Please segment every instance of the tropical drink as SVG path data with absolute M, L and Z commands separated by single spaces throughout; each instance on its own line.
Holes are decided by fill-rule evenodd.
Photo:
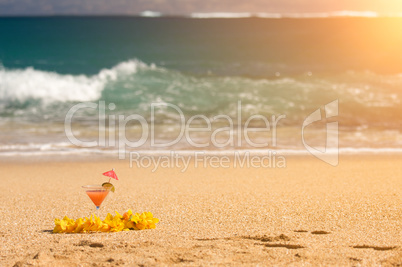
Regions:
M 118 180 L 117 176 L 114 171 L 114 169 L 111 170 L 102 174 L 110 178 L 108 182 L 105 182 L 101 185 L 88 185 L 82 186 L 86 192 L 86 193 L 95 205 L 97 210 L 99 209 L 102 203 L 110 191 L 114 192 L 115 190 L 114 186 L 110 183 L 110 179 L 112 178 Z
M 109 191 L 108 189 L 96 189 L 92 190 L 93 189 L 85 191 L 97 208 L 98 210 L 103 201 L 106 197 L 108 195 Z

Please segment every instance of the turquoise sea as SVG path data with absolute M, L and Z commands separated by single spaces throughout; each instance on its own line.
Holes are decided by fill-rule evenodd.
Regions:
M 206 19 L 167 17 L 154 18 L 132 17 L 0 17 L 0 155 L 36 155 L 54 153 L 108 153 L 118 148 L 116 144 L 100 145 L 85 149 L 71 144 L 65 135 L 65 118 L 69 109 L 80 102 L 105 103 L 106 109 L 101 132 L 119 131 L 111 122 L 120 116 L 139 115 L 149 123 L 154 123 L 156 141 L 161 143 L 174 139 L 180 132 L 180 117 L 176 109 L 168 108 L 160 109 L 152 116 L 151 103 L 176 105 L 187 119 L 200 114 L 209 120 L 218 115 L 226 115 L 233 119 L 235 137 L 251 115 L 268 117 L 286 115 L 277 125 L 277 145 L 272 143 L 272 131 L 257 133 L 252 137 L 259 142 L 269 139 L 268 148 L 302 152 L 301 130 L 304 119 L 315 110 L 334 100 L 339 100 L 339 114 L 335 119 L 339 124 L 339 145 L 345 151 L 402 151 L 402 18 L 248 18 Z M 99 110 L 87 109 L 78 110 L 72 121 L 72 130 L 79 140 L 99 140 Z M 311 145 L 325 145 L 325 120 L 310 126 L 306 138 Z M 195 148 L 184 139 L 168 147 L 152 147 L 149 140 L 135 149 L 154 151 L 163 149 L 190 150 Z M 133 120 L 126 125 L 125 132 L 130 140 L 139 140 L 143 127 Z M 218 148 L 210 144 L 202 149 L 226 151 L 251 147 L 245 141 Z M 191 137 L 199 143 L 206 143 L 211 133 L 194 132 Z M 227 120 L 214 121 L 212 129 L 228 126 Z M 217 138 L 221 143 L 228 139 L 229 132 L 222 131 Z M 199 118 L 193 122 L 194 127 L 205 127 L 205 120 Z M 254 120 L 249 124 L 257 128 L 265 127 L 261 120 Z M 238 114 L 239 100 L 242 108 L 240 121 Z

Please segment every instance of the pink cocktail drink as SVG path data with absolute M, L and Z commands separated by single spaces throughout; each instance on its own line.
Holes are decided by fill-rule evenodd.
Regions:
M 87 194 L 96 206 L 97 208 L 98 209 L 102 203 L 104 199 L 105 199 L 109 192 L 109 190 L 90 190 L 85 192 L 87 193 Z
M 108 194 L 110 190 L 111 189 L 100 186 L 84 186 L 86 193 L 95 205 L 98 210 L 100 206 Z

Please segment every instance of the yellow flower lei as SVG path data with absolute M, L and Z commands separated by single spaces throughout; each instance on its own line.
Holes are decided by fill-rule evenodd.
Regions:
M 154 218 L 152 212 L 144 212 L 140 214 L 138 213 L 133 214 L 130 209 L 121 216 L 116 210 L 116 215 L 112 216 L 109 212 L 106 217 L 103 221 L 95 215 L 89 217 L 81 218 L 75 220 L 71 219 L 66 216 L 61 220 L 57 218 L 55 220 L 55 226 L 52 233 L 76 233 L 99 232 L 114 232 L 134 230 L 155 229 L 155 224 L 159 222 L 158 218 Z

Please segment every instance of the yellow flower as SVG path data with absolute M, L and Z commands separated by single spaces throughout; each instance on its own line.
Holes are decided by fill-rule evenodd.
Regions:
M 129 229 L 133 229 L 134 227 L 134 223 L 131 221 L 126 221 L 125 224 L 125 228 Z
M 132 212 L 130 208 L 128 211 L 123 214 L 123 219 L 127 221 L 128 221 L 130 217 L 132 214 Z
M 53 230 L 53 233 L 59 233 L 63 232 L 63 230 L 61 226 L 61 220 L 57 218 L 53 221 L 55 222 L 55 226 Z
M 116 218 L 122 219 L 122 216 L 116 211 L 115 210 L 116 216 L 115 214 L 115 218 L 118 217 Z
M 85 217 L 83 225 L 83 232 L 87 232 L 91 231 L 92 227 L 94 223 L 93 219 L 92 218 L 92 214 L 90 218 L 86 217 Z
M 77 218 L 75 230 L 74 231 L 75 233 L 79 233 L 83 231 L 84 226 L 84 222 L 82 218 L 79 218 L 78 220 Z
M 99 230 L 102 232 L 109 232 L 111 228 L 110 227 L 108 224 L 104 223 L 103 223 L 101 228 Z
M 127 231 L 131 229 L 137 230 L 150 229 L 155 229 L 155 224 L 159 222 L 158 219 L 153 217 L 152 213 L 148 212 L 138 213 L 133 214 L 131 210 L 129 210 L 122 215 L 121 215 L 116 211 L 115 217 L 108 213 L 104 221 L 95 215 L 89 217 L 81 218 L 75 220 L 71 219 L 66 216 L 61 220 L 57 218 L 53 221 L 56 223 L 52 233 L 74 233 L 97 232 L 112 232 Z

